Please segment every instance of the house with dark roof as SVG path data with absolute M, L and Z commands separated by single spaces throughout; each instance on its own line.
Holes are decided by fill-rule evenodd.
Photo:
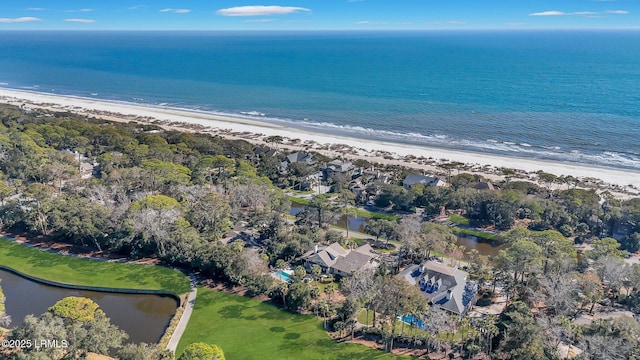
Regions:
M 397 275 L 412 285 L 418 286 L 425 297 L 430 301 L 432 305 L 447 311 L 462 316 L 474 305 L 478 287 L 474 281 L 468 279 L 468 273 L 455 267 L 451 267 L 436 261 L 428 261 L 420 265 L 413 265 L 406 268 Z
M 247 159 L 257 166 L 261 160 L 268 157 L 272 157 L 277 155 L 281 152 L 279 150 L 266 146 L 261 146 L 259 145 L 253 148 L 253 154 L 247 156 Z
M 284 161 L 281 162 L 281 171 L 286 171 L 290 164 L 297 163 L 303 163 L 309 166 L 315 165 L 315 161 L 312 154 L 307 152 L 295 152 L 290 154 L 285 157 Z
M 498 189 L 491 183 L 489 182 L 478 182 L 474 187 L 474 189 L 479 190 L 485 190 L 494 191 Z
M 390 182 L 394 174 L 390 172 L 382 172 L 373 168 L 361 170 L 362 177 L 364 182 L 369 183 L 374 181 L 378 181 L 385 184 Z
M 403 185 L 405 189 L 410 190 L 413 186 L 417 184 L 421 184 L 427 186 L 444 187 L 448 185 L 445 181 L 437 177 L 432 176 L 428 175 L 416 174 L 409 174 L 403 181 Z
M 356 270 L 365 269 L 375 269 L 379 266 L 378 254 L 374 253 L 373 249 L 370 245 L 366 244 L 351 250 L 345 249 L 338 243 L 334 243 L 328 246 L 316 245 L 314 249 L 302 255 L 301 259 L 306 267 L 309 268 L 315 264 L 320 266 L 324 273 L 340 275 L 344 277 L 349 276 Z
M 350 179 L 353 175 L 355 167 L 351 162 L 337 159 L 325 164 L 320 165 L 319 170 L 323 172 L 325 180 L 339 176 L 344 176 Z

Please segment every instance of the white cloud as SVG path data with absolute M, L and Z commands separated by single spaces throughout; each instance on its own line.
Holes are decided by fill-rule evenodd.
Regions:
M 18 18 L 0 18 L 0 23 L 15 23 L 30 22 L 43 21 L 42 19 L 34 17 L 22 17 Z
M 26 8 L 25 10 L 30 11 L 44 11 L 47 9 L 43 8 L 33 7 L 28 7 L 30 8 Z
M 275 20 L 273 19 L 248 19 L 250 20 L 245 20 L 242 22 L 251 23 L 260 23 L 271 22 Z
M 135 10 L 147 7 L 146 5 L 134 5 L 136 6 L 132 6 L 127 9 L 129 10 Z
M 86 24 L 91 23 L 95 23 L 96 21 L 97 20 L 89 19 L 74 18 L 71 18 L 67 19 L 62 20 L 66 22 L 84 23 Z
M 629 11 L 623 10 L 606 10 L 605 13 L 610 14 L 629 14 Z
M 607 10 L 602 13 L 590 11 L 565 12 L 559 11 L 546 11 L 542 12 L 530 13 L 529 16 L 568 16 L 572 15 L 585 16 L 591 18 L 601 17 L 598 14 L 628 14 L 629 12 L 625 10 Z
M 191 10 L 189 9 L 178 9 L 166 8 L 159 11 L 165 13 L 167 13 L 168 12 L 180 14 L 185 14 L 191 12 Z
M 560 16 L 567 15 L 567 13 L 559 11 L 546 11 L 542 12 L 530 13 L 529 16 Z
M 298 7 L 276 6 L 239 6 L 241 7 L 236 7 L 221 9 L 217 11 L 217 14 L 225 16 L 259 16 L 280 15 L 293 13 L 298 12 L 310 12 L 311 10 L 306 8 Z
M 466 24 L 466 21 L 459 21 L 455 20 L 451 20 L 446 22 L 448 23 L 446 24 L 457 25 L 461 25 Z

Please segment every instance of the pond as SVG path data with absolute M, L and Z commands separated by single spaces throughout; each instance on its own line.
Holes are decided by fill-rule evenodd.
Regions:
M 177 301 L 173 297 L 143 294 L 121 294 L 92 291 L 76 290 L 56 287 L 43 284 L 24 278 L 4 270 L 0 270 L 0 283 L 6 298 L 6 313 L 12 317 L 11 327 L 19 326 L 23 324 L 24 317 L 29 314 L 39 316 L 58 301 L 69 296 L 78 296 L 90 298 L 95 301 L 111 320 L 111 322 L 129 334 L 129 342 L 136 342 L 157 343 L 163 334 L 177 308 Z
M 366 223 L 367 218 L 363 217 L 357 217 L 349 216 L 349 230 L 362 232 L 364 231 L 364 227 Z M 346 228 L 345 219 L 345 215 L 341 215 L 338 219 L 338 217 L 331 222 L 333 225 L 337 225 L 343 228 Z M 296 215 L 305 208 L 302 205 L 292 204 L 290 210 L 290 215 Z
M 465 246 L 465 252 L 473 249 L 477 249 L 480 255 L 483 255 L 491 257 L 495 256 L 504 246 L 493 246 L 489 243 L 479 242 L 476 237 L 470 236 L 458 236 L 456 244 L 459 246 Z M 349 230 L 355 231 L 364 232 L 364 227 L 367 219 L 364 217 L 355 217 L 349 216 Z M 291 204 L 290 214 L 296 216 L 304 207 L 303 205 Z M 343 215 L 332 222 L 335 225 L 345 228 L 345 216 Z
M 489 243 L 479 242 L 476 237 L 472 236 L 458 236 L 457 238 L 456 245 L 461 246 L 465 246 L 465 253 L 473 249 L 478 250 L 479 254 L 491 257 L 491 258 L 497 255 L 498 251 L 504 247 L 502 246 L 493 246 Z M 465 254 L 465 259 L 469 258 Z

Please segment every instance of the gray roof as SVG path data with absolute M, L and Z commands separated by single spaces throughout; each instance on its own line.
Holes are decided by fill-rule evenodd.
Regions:
M 480 182 L 474 186 L 474 189 L 481 190 L 491 190 L 491 191 L 495 190 L 495 188 L 493 184 L 489 182 Z
M 366 244 L 354 250 L 345 250 L 339 243 L 334 243 L 328 246 L 318 246 L 318 250 L 313 250 L 309 251 L 302 256 L 302 259 L 328 268 L 332 268 L 344 274 L 349 274 L 354 271 L 363 268 L 377 266 L 377 260 L 378 255 L 374 253 L 370 245 Z
M 334 269 L 339 271 L 344 274 L 349 274 L 356 270 L 372 266 L 375 261 L 376 266 L 378 262 L 373 260 L 375 259 L 373 256 L 363 253 L 358 252 L 354 250 L 344 257 L 339 257 L 333 266 Z
M 403 185 L 406 187 L 410 187 L 418 183 L 430 186 L 440 186 L 444 185 L 442 180 L 436 177 L 432 176 L 425 175 L 419 174 L 409 174 L 403 181 Z
M 408 283 L 420 287 L 424 296 L 431 300 L 432 304 L 449 311 L 460 315 L 464 314 L 468 304 L 472 299 L 475 296 L 475 284 L 467 280 L 468 273 L 464 271 L 433 261 L 427 261 L 420 266 L 414 265 L 408 267 L 398 274 Z M 468 294 L 470 290 L 474 294 Z
M 309 165 L 312 165 L 314 162 L 312 156 L 312 154 L 305 152 L 296 152 L 291 154 L 287 155 L 287 162 L 290 163 L 304 162 Z
M 331 169 L 332 171 L 342 173 L 350 171 L 354 169 L 355 167 L 351 162 L 340 160 L 334 160 L 322 166 L 321 165 L 321 169 Z

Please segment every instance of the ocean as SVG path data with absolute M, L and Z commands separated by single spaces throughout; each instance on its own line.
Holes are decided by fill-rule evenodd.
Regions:
M 520 157 L 554 160 L 640 170 L 640 31 L 534 31 L 360 32 L 19 32 L 0 31 L 0 86 L 11 88 L 247 116 L 261 121 L 282 123 L 292 127 L 292 138 L 297 128 L 366 138 Z

